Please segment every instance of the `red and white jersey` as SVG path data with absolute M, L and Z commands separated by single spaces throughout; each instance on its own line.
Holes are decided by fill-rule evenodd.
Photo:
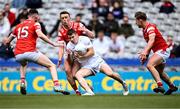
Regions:
M 153 52 L 155 52 L 162 49 L 163 50 L 167 50 L 165 49 L 169 47 L 168 46 L 162 35 L 158 29 L 155 24 L 150 24 L 152 23 L 147 22 L 145 29 L 143 29 L 143 32 L 144 38 L 146 41 L 147 43 L 149 40 L 149 35 L 154 34 L 155 34 L 155 42 L 153 44 L 152 48 Z
M 59 29 L 58 35 L 59 37 L 59 41 L 65 41 L 66 43 L 67 44 L 70 40 L 67 35 L 68 29 L 65 28 L 61 25 Z M 84 25 L 82 23 L 78 23 L 73 21 L 71 21 L 72 25 L 70 29 L 74 29 L 77 33 L 78 35 L 82 35 L 83 33 L 83 31 L 79 28 L 84 28 Z
M 39 23 L 28 19 L 29 20 L 26 20 L 18 25 L 16 27 L 12 33 L 10 34 L 17 38 L 16 46 L 15 49 L 14 53 L 15 55 L 20 54 L 27 52 L 31 52 L 36 51 L 36 41 L 38 36 L 37 36 L 36 32 L 37 30 L 41 30 L 41 27 Z

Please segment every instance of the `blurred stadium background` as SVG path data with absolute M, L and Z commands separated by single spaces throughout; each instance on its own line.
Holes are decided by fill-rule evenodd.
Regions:
M 135 108 L 141 108 L 148 107 L 152 108 L 156 107 L 163 108 L 168 107 L 163 99 L 168 99 L 170 108 L 180 108 L 180 106 L 175 104 L 179 102 L 179 89 L 174 96 L 164 98 L 160 96 L 153 93 L 152 89 L 156 86 L 150 74 L 144 66 L 140 65 L 138 58 L 137 52 L 143 49 L 146 44 L 142 36 L 141 30 L 135 24 L 134 12 L 139 11 L 143 11 L 147 13 L 148 19 L 151 22 L 156 24 L 162 33 L 165 39 L 170 35 L 174 43 L 178 46 L 180 45 L 180 0 L 169 0 L 174 4 L 175 8 L 175 12 L 169 13 L 168 14 L 159 12 L 160 8 L 164 2 L 163 0 L 159 1 L 153 4 L 147 1 L 145 2 L 140 2 L 144 0 L 116 0 L 121 2 L 122 2 L 122 6 L 124 15 L 129 17 L 129 24 L 131 24 L 134 31 L 134 34 L 124 39 L 124 34 L 118 34 L 124 46 L 124 52 L 120 55 L 107 51 L 103 57 L 111 66 L 115 71 L 119 72 L 129 85 L 130 94 L 145 94 L 143 95 L 137 95 L 136 106 Z M 47 31 L 47 34 L 50 33 L 59 18 L 60 11 L 66 10 L 71 13 L 71 18 L 75 19 L 76 15 L 80 14 L 82 17 L 81 21 L 85 23 L 86 26 L 88 26 L 93 14 L 91 9 L 95 0 L 42 0 L 43 3 L 41 8 L 38 8 L 39 13 L 41 18 L 41 22 L 43 22 Z M 14 58 L 6 59 L 0 58 L 0 101 L 2 104 L 0 108 L 4 108 L 9 106 L 2 105 L 7 101 L 12 98 L 18 97 L 14 95 L 11 97 L 6 94 L 19 94 L 19 65 L 15 62 Z M 90 102 L 97 99 L 97 101 L 105 98 L 105 100 L 110 100 L 111 97 L 116 101 L 111 108 L 117 108 L 121 106 L 125 108 L 128 108 L 127 104 L 129 100 L 136 98 L 136 95 L 132 95 L 128 98 L 122 97 L 118 99 L 114 96 L 121 94 L 122 87 L 114 81 L 106 77 L 102 74 L 99 74 L 95 77 L 86 78 L 88 81 L 94 88 L 95 93 L 99 94 L 116 94 L 114 95 L 104 95 L 104 98 L 100 95 L 93 99 L 87 98 L 92 100 Z M 54 94 L 52 87 L 52 82 L 49 73 L 46 68 L 30 63 L 27 72 L 28 90 L 28 94 Z M 170 76 L 172 81 L 180 88 L 180 58 L 176 55 L 167 60 L 167 65 L 165 70 Z M 37 46 L 39 50 L 45 54 L 52 59 L 54 63 L 57 63 L 58 55 L 58 48 L 52 48 L 51 46 L 40 40 L 38 40 Z M 62 85 L 64 89 L 69 91 L 73 94 L 74 93 L 71 88 L 66 79 L 65 73 L 62 65 L 61 68 L 58 68 L 58 74 Z M 14 1 L 17 3 L 23 0 L 0 0 L 0 10 L 4 10 L 4 5 L 7 3 L 13 4 Z M 17 17 L 21 10 L 17 5 L 12 5 L 11 10 Z M 55 32 L 50 36 L 51 40 L 58 41 L 57 33 Z M 73 100 L 77 99 L 73 96 L 70 96 L 70 98 L 64 98 L 60 97 L 66 105 L 66 100 Z M 106 102 L 98 102 L 95 107 L 91 106 L 88 108 L 103 108 L 100 103 L 106 104 Z M 103 1 L 107 1 L 109 10 L 113 7 L 110 2 L 115 1 L 115 0 L 101 0 Z M 106 24 L 104 17 L 100 16 L 99 15 L 98 19 L 102 24 Z M 161 100 L 163 101 L 159 106 L 156 104 L 152 107 L 153 98 L 156 102 Z M 34 104 L 39 105 L 33 101 L 33 99 L 39 100 L 34 96 L 29 95 L 29 98 L 33 98 L 31 102 Z M 120 28 L 123 21 L 122 19 L 116 19 Z M 8 103 L 12 102 L 12 107 L 17 107 L 16 103 L 11 100 Z M 80 105 L 75 106 L 78 108 L 82 108 L 87 104 L 84 102 L 84 106 Z M 46 100 L 49 98 L 45 98 L 44 95 L 38 97 Z M 20 96 L 16 99 L 23 99 L 26 97 Z M 145 101 L 146 103 L 138 104 L 138 100 L 141 102 Z M 110 39 L 109 33 L 104 33 Z M 0 37 L 0 42 L 2 42 L 4 37 Z M 28 101 L 23 106 L 29 106 Z M 53 99 L 58 100 L 54 95 L 52 95 Z M 65 105 L 62 105 L 66 108 L 72 108 Z M 180 52 L 177 48 L 176 50 L 176 54 Z M 134 106 L 132 102 L 130 102 L 130 106 Z M 17 105 L 21 108 L 25 108 L 21 105 Z M 107 108 L 110 108 L 110 104 L 109 106 L 107 102 Z M 122 105 L 115 105 L 115 103 L 119 103 Z M 144 95 L 146 94 L 153 94 L 155 95 Z M 125 99 L 125 103 L 124 101 L 119 99 Z M 167 91 L 168 86 L 165 86 Z M 82 97 L 80 101 L 84 100 Z M 50 105 L 50 107 L 57 108 Z M 156 0 L 150 0 L 155 2 Z M 39 108 L 36 105 L 35 108 Z M 47 105 L 41 106 L 46 107 Z M 147 97 L 151 96 L 151 98 Z M 17 101 L 19 104 L 21 103 Z M 145 104 L 149 102 L 149 104 Z M 73 105 L 73 103 L 69 103 Z M 83 91 L 82 89 L 79 90 Z

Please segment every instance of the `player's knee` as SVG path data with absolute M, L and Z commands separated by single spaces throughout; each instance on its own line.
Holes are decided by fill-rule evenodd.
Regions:
M 154 66 L 150 63 L 149 63 L 145 66 L 149 69 L 150 69 Z
M 83 76 L 79 73 L 76 73 L 75 76 L 77 79 L 82 77 Z
M 49 64 L 45 66 L 48 68 L 56 68 L 56 65 L 52 63 Z

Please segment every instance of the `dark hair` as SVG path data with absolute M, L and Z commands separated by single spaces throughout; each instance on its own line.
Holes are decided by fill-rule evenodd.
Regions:
M 38 11 L 35 9 L 31 9 L 28 11 L 28 15 L 37 14 L 38 14 Z
M 27 16 L 22 14 L 19 16 L 19 19 L 27 19 Z
M 10 4 L 8 3 L 6 3 L 5 6 L 9 5 L 10 7 Z
M 69 29 L 71 30 L 68 30 L 67 35 L 71 35 L 77 32 L 73 29 Z
M 60 11 L 60 16 L 63 14 L 68 14 L 70 17 L 70 13 L 66 11 L 62 11 L 61 13 Z
M 135 13 L 135 18 L 138 19 L 147 20 L 147 17 L 145 13 L 140 11 L 139 11 Z
M 79 13 L 77 14 L 76 15 L 77 18 L 78 16 L 81 17 L 84 15 L 80 13 Z

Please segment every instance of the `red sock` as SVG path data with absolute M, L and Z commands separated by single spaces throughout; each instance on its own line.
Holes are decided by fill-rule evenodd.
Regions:
M 25 77 L 21 77 L 21 83 L 25 83 Z
M 162 87 L 163 85 L 161 81 L 157 82 L 158 87 Z
M 161 81 L 158 81 L 157 83 L 158 87 L 162 87 L 163 85 Z
M 58 80 L 54 80 L 56 81 L 52 81 L 54 82 L 54 86 L 59 86 L 59 81 Z

